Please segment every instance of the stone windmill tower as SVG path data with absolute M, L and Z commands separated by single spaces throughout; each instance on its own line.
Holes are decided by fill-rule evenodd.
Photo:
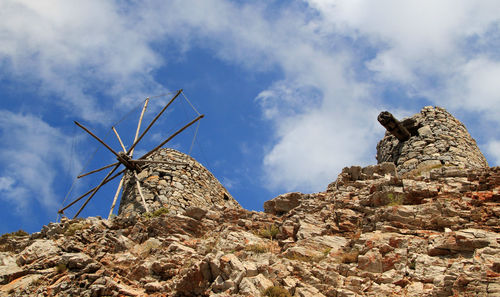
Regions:
M 430 106 L 422 108 L 421 112 L 399 122 L 388 112 L 382 112 L 377 119 L 387 130 L 385 137 L 377 144 L 377 163 L 392 162 L 396 165 L 398 173 L 403 174 L 415 170 L 429 169 L 444 166 L 455 166 L 461 168 L 475 168 L 488 167 L 487 160 L 478 148 L 476 141 L 472 138 L 463 124 L 443 108 Z
M 118 214 L 126 216 L 135 213 L 142 213 L 146 211 L 142 198 L 143 197 L 149 211 L 153 211 L 163 208 L 168 209 L 170 213 L 181 214 L 189 207 L 197 207 L 207 209 L 215 205 L 224 207 L 237 208 L 241 207 L 238 203 L 220 183 L 211 172 L 193 158 L 176 150 L 168 148 L 163 148 L 147 158 L 149 162 L 135 178 L 131 172 L 125 175 L 124 189 L 119 208 Z M 135 186 L 137 182 L 141 184 L 140 188 Z

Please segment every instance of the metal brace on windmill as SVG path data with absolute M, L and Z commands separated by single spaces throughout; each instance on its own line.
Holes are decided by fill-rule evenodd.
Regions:
M 111 217 L 125 179 L 125 175 L 128 170 L 135 179 L 135 184 L 140 195 L 146 212 L 149 212 L 145 199 L 142 193 L 141 186 L 137 174 L 142 170 L 142 166 L 148 163 L 166 163 L 170 164 L 173 162 L 146 160 L 147 157 L 151 155 L 183 131 L 204 117 L 204 115 L 197 112 L 191 104 L 198 116 L 178 130 L 153 149 L 137 159 L 133 159 L 134 149 L 164 112 L 174 101 L 181 93 L 186 99 L 181 88 L 153 119 L 144 131 L 139 135 L 140 130 L 143 118 L 145 112 L 150 98 L 146 98 L 145 102 L 140 115 L 133 143 L 127 150 L 114 126 L 112 128 L 120 144 L 123 151 L 117 152 L 92 132 L 81 124 L 75 121 L 75 124 L 81 128 L 97 140 L 116 156 L 117 162 L 110 164 L 98 169 L 76 176 L 79 178 L 93 174 L 109 168 L 112 168 L 97 186 L 91 189 L 62 208 L 57 212 L 62 216 L 65 210 L 72 206 L 79 201 L 88 196 L 88 197 L 74 216 L 74 219 L 79 215 L 89 202 L 96 194 L 100 188 L 117 177 L 122 176 L 120 183 L 114 197 L 109 214 Z M 114 174 L 121 165 L 126 168 Z

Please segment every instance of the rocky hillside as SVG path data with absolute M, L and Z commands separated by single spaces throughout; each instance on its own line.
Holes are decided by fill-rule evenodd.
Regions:
M 192 206 L 182 214 L 169 213 L 165 208 L 146 215 L 119 216 L 109 220 L 94 218 L 71 220 L 50 224 L 37 233 L 28 236 L 4 235 L 0 241 L 0 296 L 340 296 L 500 296 L 500 168 L 460 169 L 453 167 L 423 168 L 398 177 L 394 163 L 382 163 L 374 166 L 345 168 L 336 180 L 324 192 L 313 194 L 288 193 L 264 203 L 265 212 L 213 206 L 210 210 Z

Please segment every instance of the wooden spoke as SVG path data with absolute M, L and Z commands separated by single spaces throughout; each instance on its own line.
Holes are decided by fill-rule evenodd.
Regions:
M 117 162 L 110 164 L 101 168 L 88 172 L 84 174 L 82 174 L 76 177 L 79 178 L 89 175 L 93 173 L 98 172 L 111 167 L 115 165 L 120 164 L 120 162 Z
M 176 98 L 181 94 L 182 90 L 181 88 L 176 94 L 165 106 L 157 115 L 148 126 L 145 130 L 140 136 L 132 145 L 127 152 L 127 154 L 131 154 L 130 153 L 149 130 L 156 121 L 163 113 Z
M 136 186 L 138 191 L 140 195 L 145 208 L 146 212 L 149 212 L 144 196 L 142 192 L 137 173 L 134 170 L 134 174 L 136 181 Z
M 110 219 L 112 214 L 118 197 L 121 189 L 123 185 L 125 179 L 125 175 L 124 177 L 123 175 L 120 181 L 119 185 L 116 192 L 112 203 L 108 217 L 108 219 Z
M 119 158 L 121 158 L 117 152 L 116 152 L 103 141 L 89 130 L 85 127 L 76 121 L 73 122 L 77 125 L 92 136 L 102 144 L 115 155 Z
M 126 149 L 116 129 L 114 128 L 116 127 L 112 127 L 112 129 L 117 137 L 118 140 L 122 148 L 124 153 L 126 153 Z
M 147 98 L 146 98 L 139 120 L 136 131 L 133 143 L 136 143 L 137 140 L 139 135 L 140 129 L 145 111 L 147 107 L 148 103 L 150 99 L 149 97 Z M 132 158 L 134 150 L 133 148 L 128 155 Z
M 140 158 L 138 159 L 144 159 L 152 154 L 168 142 L 183 131 L 193 124 L 205 116 L 202 114 L 183 127 L 173 134 L 159 145 L 155 148 L 149 152 L 144 155 Z
M 63 208 L 58 211 L 58 213 L 62 214 L 64 211 L 65 210 L 73 205 L 97 189 L 97 187 L 94 187 L 84 194 L 77 198 L 72 202 Z M 105 180 L 104 184 L 105 184 L 112 180 L 121 174 L 125 172 L 126 169 L 123 169 L 123 170 L 117 173 L 111 177 L 106 180 Z
M 107 178 L 113 174 L 119 166 L 120 165 L 116 165 L 106 176 L 94 190 L 84 203 L 80 208 L 73 218 L 73 219 L 77 217 L 85 207 L 88 203 L 95 195 L 100 188 L 106 183 L 107 183 Z

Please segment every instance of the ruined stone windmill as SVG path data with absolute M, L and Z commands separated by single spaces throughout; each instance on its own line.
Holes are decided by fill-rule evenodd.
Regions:
M 377 145 L 377 157 L 378 163 L 391 162 L 396 165 L 398 173 L 403 174 L 414 172 L 420 172 L 425 169 L 445 167 L 470 168 L 481 168 L 488 167 L 488 162 L 467 130 L 464 124 L 443 108 L 427 106 L 418 113 L 399 122 L 391 113 L 385 111 L 380 113 L 377 120 L 385 127 L 387 131 L 384 137 Z
M 76 218 L 103 185 L 120 176 L 122 177 L 115 195 L 113 201 L 109 215 L 111 215 L 115 206 L 118 197 L 123 186 L 125 186 L 120 207 L 120 212 L 130 212 L 131 208 L 135 211 L 138 208 L 134 206 L 136 198 L 131 196 L 137 193 L 140 198 L 141 209 L 140 212 L 149 212 L 158 205 L 153 203 L 148 203 L 141 185 L 140 181 L 148 177 L 148 167 L 160 166 L 171 166 L 167 168 L 156 168 L 156 170 L 163 170 L 163 172 L 177 172 L 177 166 L 184 168 L 195 168 L 204 173 L 207 178 L 201 182 L 202 186 L 195 186 L 195 191 L 196 196 L 204 195 L 206 191 L 210 195 L 221 196 L 223 200 L 227 200 L 231 204 L 239 205 L 227 192 L 211 173 L 200 164 L 190 157 L 174 150 L 170 149 L 161 149 L 164 145 L 186 129 L 205 116 L 197 112 L 198 116 L 178 130 L 157 146 L 139 158 L 135 159 L 133 157 L 134 150 L 138 144 L 158 119 L 182 92 L 181 88 L 154 118 L 144 131 L 139 135 L 140 130 L 143 117 L 149 101 L 147 97 L 143 106 L 132 145 L 127 150 L 114 126 L 112 128 L 122 148 L 123 152 L 117 152 L 97 136 L 81 124 L 75 121 L 76 124 L 107 148 L 111 152 L 116 156 L 117 162 L 105 166 L 78 176 L 80 178 L 110 168 L 112 168 L 97 186 L 91 189 L 62 208 L 57 212 L 64 215 L 64 211 L 79 201 L 88 196 L 88 197 L 74 216 Z M 168 152 L 169 156 L 176 153 L 179 161 L 175 161 L 167 156 L 164 155 Z M 205 184 L 211 184 L 210 190 L 205 190 Z M 117 173 L 115 173 L 122 164 L 125 168 Z M 159 158 L 155 157 L 156 153 L 165 156 Z M 213 189 L 220 193 L 220 195 L 215 195 Z M 159 204 L 164 204 L 161 200 Z M 172 174 L 167 175 L 172 177 Z

